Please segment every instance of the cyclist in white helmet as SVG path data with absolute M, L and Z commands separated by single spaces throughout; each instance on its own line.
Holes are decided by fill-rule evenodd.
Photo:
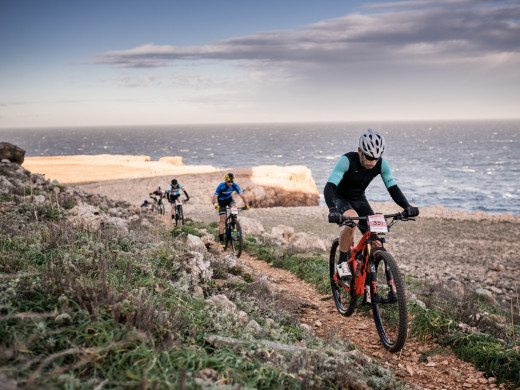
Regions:
M 324 197 L 329 210 L 328 218 L 330 223 L 340 223 L 342 215 L 352 217 L 374 215 L 373 211 L 365 196 L 365 191 L 370 183 L 376 176 L 380 175 L 393 201 L 404 209 L 403 214 L 410 217 L 419 215 L 419 209 L 410 205 L 408 201 L 397 185 L 393 177 L 388 162 L 382 158 L 386 145 L 384 136 L 369 128 L 360 138 L 357 152 L 350 152 L 340 157 L 329 178 L 324 190 Z M 354 238 L 354 228 L 344 227 L 340 233 L 340 256 L 339 263 L 346 261 L 350 257 L 349 250 Z M 366 221 L 359 221 L 360 224 L 366 225 Z

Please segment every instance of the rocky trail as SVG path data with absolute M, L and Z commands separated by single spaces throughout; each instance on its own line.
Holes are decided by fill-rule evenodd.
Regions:
M 350 317 L 343 317 L 337 312 L 331 295 L 323 295 L 317 292 L 314 286 L 303 281 L 288 271 L 272 267 L 267 263 L 256 259 L 245 253 L 239 259 L 254 269 L 255 274 L 264 275 L 270 283 L 271 289 L 281 292 L 287 308 L 305 324 L 312 328 L 317 335 L 324 338 L 331 338 L 336 337 L 351 342 L 366 354 L 376 360 L 385 368 L 392 370 L 398 379 L 404 381 L 412 389 L 430 390 L 437 389 L 482 389 L 505 388 L 495 384 L 495 378 L 486 378 L 482 372 L 478 371 L 469 363 L 464 362 L 456 357 L 450 349 L 443 348 L 435 342 L 422 342 L 410 337 L 401 353 L 390 353 L 386 351 L 380 342 L 372 317 L 356 313 Z

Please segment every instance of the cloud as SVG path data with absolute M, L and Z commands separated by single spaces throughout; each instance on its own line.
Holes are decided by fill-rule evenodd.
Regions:
M 166 67 L 177 61 L 218 60 L 288 64 L 299 67 L 334 66 L 341 64 L 359 64 L 375 62 L 384 62 L 389 64 L 418 63 L 427 64 L 442 63 L 485 62 L 489 64 L 518 61 L 520 50 L 520 6 L 518 1 L 474 1 L 456 0 L 432 1 L 426 0 L 373 4 L 365 9 L 369 12 L 352 14 L 289 30 L 271 31 L 233 38 L 204 45 L 180 47 L 150 43 L 130 49 L 105 52 L 96 56 L 95 63 L 125 68 L 143 68 Z

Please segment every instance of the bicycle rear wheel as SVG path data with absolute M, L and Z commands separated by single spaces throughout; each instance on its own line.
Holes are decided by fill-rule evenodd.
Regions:
M 396 352 L 401 350 L 406 342 L 408 327 L 408 323 L 405 290 L 404 282 L 402 280 L 396 263 L 391 254 L 383 250 L 379 250 L 374 255 L 374 264 L 377 277 L 377 295 L 371 291 L 371 303 L 375 324 L 380 338 L 385 348 L 392 352 Z
M 354 294 L 352 289 L 340 280 L 337 274 L 337 267 L 339 259 L 339 239 L 335 239 L 331 247 L 329 262 L 329 269 L 330 281 L 332 293 L 336 307 L 339 313 L 345 316 L 351 316 L 356 309 L 358 296 Z M 346 287 L 349 287 L 348 291 Z

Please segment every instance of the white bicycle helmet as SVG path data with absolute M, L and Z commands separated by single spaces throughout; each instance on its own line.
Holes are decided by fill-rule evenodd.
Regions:
M 383 136 L 377 132 L 369 128 L 359 139 L 359 146 L 363 154 L 377 159 L 381 157 L 385 149 L 386 144 Z

